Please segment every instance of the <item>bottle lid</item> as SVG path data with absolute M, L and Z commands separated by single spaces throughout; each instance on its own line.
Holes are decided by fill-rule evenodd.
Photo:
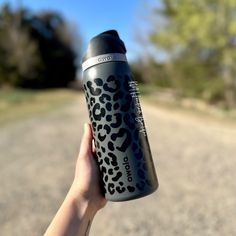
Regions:
M 113 53 L 124 54 L 126 53 L 126 49 L 124 44 L 122 40 L 120 38 L 116 30 L 108 30 L 98 35 L 91 39 L 86 52 L 83 58 L 82 62 L 83 62 L 93 57 L 99 56 L 100 55 Z

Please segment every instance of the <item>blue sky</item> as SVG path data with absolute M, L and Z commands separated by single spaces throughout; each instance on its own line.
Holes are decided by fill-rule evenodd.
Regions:
M 78 32 L 82 35 L 84 46 L 87 46 L 90 38 L 108 29 L 115 29 L 119 31 L 120 36 L 125 43 L 128 51 L 127 57 L 131 59 L 139 56 L 142 50 L 140 45 L 135 38 L 136 33 L 135 32 L 142 24 L 143 19 L 139 19 L 146 15 L 142 8 L 145 6 L 145 2 L 153 2 L 153 0 L 121 0 L 117 1 L 113 0 L 87 0 L 83 1 L 75 0 L 8 0 L 14 6 L 21 5 L 35 11 L 48 10 L 56 10 L 63 14 L 68 20 L 76 24 L 78 28 Z M 0 4 L 7 1 L 0 0 Z

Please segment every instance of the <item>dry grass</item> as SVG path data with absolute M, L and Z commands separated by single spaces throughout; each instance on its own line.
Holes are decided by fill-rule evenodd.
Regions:
M 0 125 L 15 121 L 20 120 L 34 116 L 37 116 L 44 113 L 49 111 L 54 110 L 72 101 L 76 98 L 76 93 L 71 90 L 62 89 L 46 90 L 33 90 L 11 89 L 2 89 L 0 92 Z

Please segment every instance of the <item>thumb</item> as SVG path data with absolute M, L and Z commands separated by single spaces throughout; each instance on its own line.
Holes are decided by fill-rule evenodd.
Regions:
M 92 140 L 93 136 L 92 135 L 92 131 L 91 126 L 87 123 L 85 123 L 84 126 L 84 131 L 83 136 L 81 141 L 80 150 L 79 156 L 86 156 L 91 155 L 92 151 Z

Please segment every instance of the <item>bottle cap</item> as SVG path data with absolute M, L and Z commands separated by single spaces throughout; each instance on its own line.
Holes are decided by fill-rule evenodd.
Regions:
M 124 54 L 126 53 L 126 49 L 124 44 L 122 40 L 120 38 L 116 30 L 108 30 L 98 35 L 91 39 L 86 52 L 83 58 L 82 63 L 90 58 L 98 56 L 103 54 L 116 53 Z

